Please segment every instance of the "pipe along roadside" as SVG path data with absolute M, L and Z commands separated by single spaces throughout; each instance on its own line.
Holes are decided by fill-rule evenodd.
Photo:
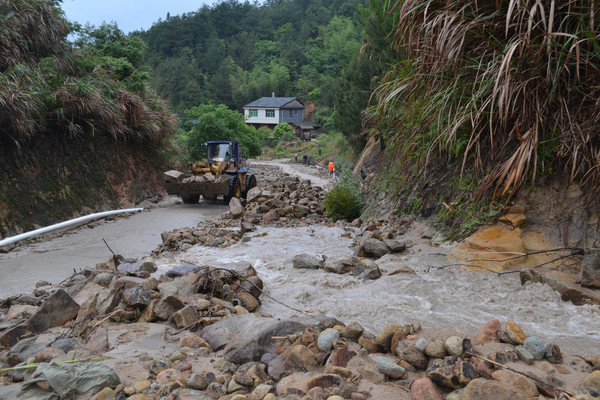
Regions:
M 143 211 L 143 208 L 131 208 L 129 209 L 115 210 L 91 214 L 45 227 L 8 238 L 0 240 L 0 247 L 9 245 L 24 239 L 46 233 L 63 228 L 72 226 L 94 220 L 122 213 L 134 213 Z

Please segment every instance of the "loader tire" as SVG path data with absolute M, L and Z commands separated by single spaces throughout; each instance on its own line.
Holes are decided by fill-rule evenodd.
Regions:
M 243 198 L 246 199 L 249 190 L 257 186 L 257 184 L 256 177 L 252 174 L 247 174 L 246 179 L 246 189 L 243 193 Z
M 194 204 L 198 203 L 200 196 L 198 195 L 181 195 L 182 201 L 186 204 Z
M 224 198 L 225 204 L 229 204 L 230 200 L 234 197 L 236 197 L 240 198 L 242 193 L 241 190 L 241 185 L 239 179 L 237 175 L 230 176 L 229 192 L 228 194 L 224 196 Z

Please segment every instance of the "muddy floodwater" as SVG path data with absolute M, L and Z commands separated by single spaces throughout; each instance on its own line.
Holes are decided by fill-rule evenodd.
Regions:
M 182 227 L 193 226 L 204 220 L 217 217 L 229 208 L 220 202 L 194 205 L 175 203 L 177 199 L 170 198 L 165 201 L 162 207 L 154 208 L 126 217 L 119 217 L 109 221 L 97 221 L 64 233 L 60 236 L 50 239 L 42 238 L 39 242 L 21 246 L 8 253 L 0 254 L 0 298 L 5 298 L 19 294 L 31 293 L 36 282 L 43 280 L 53 283 L 60 282 L 71 275 L 74 270 L 78 271 L 86 267 L 94 268 L 97 263 L 107 261 L 112 254 L 103 240 L 103 238 L 114 252 L 128 258 L 140 258 L 145 256 L 162 242 L 161 237 L 162 232 Z
M 323 254 L 332 259 L 348 257 L 351 253 L 351 239 L 342 237 L 344 230 L 339 227 L 314 226 L 302 228 L 262 228 L 248 235 L 253 237 L 246 243 L 239 243 L 226 249 L 195 247 L 179 255 L 164 256 L 158 260 L 159 274 L 184 262 L 200 265 L 225 263 L 243 260 L 248 261 L 256 268 L 266 287 L 263 305 L 258 310 L 281 318 L 300 314 L 289 307 L 316 315 L 320 314 L 335 317 L 345 323 L 357 321 L 374 334 L 389 324 L 421 321 L 424 328 L 454 329 L 468 335 L 475 335 L 483 324 L 496 317 L 504 324 L 508 320 L 513 320 L 520 324 L 526 334 L 538 336 L 546 343 L 555 343 L 571 354 L 592 355 L 600 352 L 600 308 L 596 306 L 577 306 L 561 300 L 559 294 L 547 286 L 540 284 L 521 285 L 517 274 L 498 276 L 487 273 L 462 271 L 457 268 L 434 268 L 448 264 L 445 256 L 450 246 L 432 246 L 429 240 L 420 239 L 418 226 L 414 229 L 410 246 L 405 253 L 386 256 L 377 261 L 384 272 L 383 278 L 372 281 L 360 281 L 349 275 L 339 275 L 319 270 L 299 270 L 292 267 L 292 257 L 299 253 Z M 409 267 L 414 273 L 387 274 L 402 267 Z

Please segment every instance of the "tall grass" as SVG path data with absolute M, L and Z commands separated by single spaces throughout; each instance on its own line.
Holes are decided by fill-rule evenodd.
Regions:
M 28 141 L 41 140 L 50 132 L 80 139 L 93 135 L 104 135 L 115 141 L 148 143 L 157 145 L 176 132 L 176 121 L 163 102 L 144 84 L 131 85 L 102 66 L 94 52 L 86 49 L 74 49 L 65 41 L 70 26 L 53 0 L 0 0 L 0 142 L 18 147 Z
M 600 195 L 600 35 L 594 2 L 580 1 L 528 0 L 452 2 L 433 0 L 399 0 L 390 8 L 398 22 L 393 32 L 393 43 L 402 60 L 390 67 L 379 83 L 375 94 L 376 106 L 372 108 L 370 118 L 385 129 L 388 142 L 402 150 L 398 156 L 406 158 L 417 150 L 421 155 L 420 160 L 425 166 L 433 155 L 460 156 L 463 167 L 476 170 L 483 178 L 478 193 L 492 193 L 497 197 L 514 195 L 529 178 L 533 183 L 540 172 L 560 169 L 571 179 L 587 184 Z

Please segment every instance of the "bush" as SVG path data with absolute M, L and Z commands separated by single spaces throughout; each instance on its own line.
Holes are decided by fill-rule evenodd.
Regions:
M 359 180 L 349 174 L 342 177 L 334 185 L 330 192 L 327 193 L 325 199 L 325 212 L 328 217 L 335 221 L 342 219 L 351 221 L 360 216 L 365 203 L 365 197 Z

